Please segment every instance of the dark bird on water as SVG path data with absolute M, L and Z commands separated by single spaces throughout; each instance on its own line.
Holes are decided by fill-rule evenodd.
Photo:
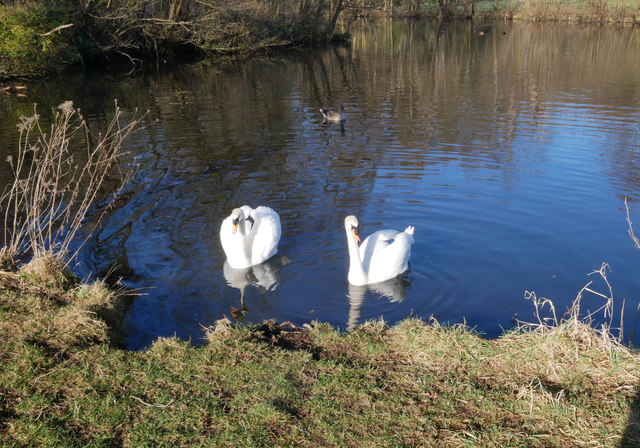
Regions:
M 344 122 L 346 120 L 346 116 L 344 112 L 345 108 L 345 104 L 341 104 L 339 113 L 338 111 L 322 108 L 320 110 L 324 117 L 324 121 L 338 123 Z

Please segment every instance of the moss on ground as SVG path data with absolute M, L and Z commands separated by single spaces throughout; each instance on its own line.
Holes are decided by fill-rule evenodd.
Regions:
M 464 327 L 444 327 L 410 319 L 390 328 L 380 322 L 368 323 L 348 334 L 341 334 L 326 324 L 317 323 L 303 330 L 268 322 L 261 326 L 237 327 L 224 320 L 207 331 L 207 345 L 198 348 L 176 338 L 159 338 L 147 351 L 129 352 L 117 347 L 116 332 L 109 332 L 123 317 L 122 296 L 100 284 L 86 285 L 50 283 L 21 271 L 0 273 L 0 439 L 4 446 L 377 446 L 599 447 L 638 446 L 640 355 L 575 320 L 556 327 L 510 333 L 496 340 L 486 340 Z
M 34 77 L 61 71 L 70 65 L 80 62 L 80 55 L 69 32 L 65 31 L 48 33 L 64 23 L 65 15 L 65 10 L 51 2 L 40 2 L 29 6 L 18 4 L 12 7 L 0 6 L 0 79 L 11 77 Z

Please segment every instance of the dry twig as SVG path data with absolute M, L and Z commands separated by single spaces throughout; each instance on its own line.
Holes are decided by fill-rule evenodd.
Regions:
M 627 222 L 629 227 L 628 232 L 634 243 L 637 248 L 640 249 L 640 240 L 635 235 L 633 230 L 632 223 L 630 217 L 630 213 L 629 208 L 627 203 L 628 199 L 625 195 L 625 199 L 624 201 L 626 210 Z
M 69 23 L 67 24 L 61 25 L 53 29 L 48 32 L 39 35 L 42 37 L 45 37 L 53 34 L 63 29 L 69 28 L 75 25 L 73 23 Z

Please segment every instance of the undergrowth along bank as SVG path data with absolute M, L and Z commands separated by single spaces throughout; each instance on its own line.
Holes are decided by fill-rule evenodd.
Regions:
M 156 61 L 184 53 L 219 54 L 253 52 L 275 47 L 323 43 L 332 40 L 339 16 L 345 4 L 344 0 L 327 1 L 319 0 L 282 0 L 270 2 L 255 0 L 225 2 L 217 1 L 206 2 L 195 0 L 121 0 L 73 1 L 43 0 L 36 2 L 10 2 L 5 6 L 0 6 L 0 79 L 12 77 L 34 77 L 62 70 L 69 65 L 123 59 L 134 64 L 147 60 Z
M 39 1 L 5 1 L 0 6 L 0 79 L 38 77 L 74 66 L 117 61 L 138 65 L 144 62 L 155 64 L 179 55 L 230 55 L 249 54 L 277 47 L 324 44 L 333 40 L 346 40 L 351 25 L 362 18 L 383 17 L 415 17 L 420 18 L 488 20 L 493 19 L 521 19 L 539 21 L 565 21 L 585 23 L 640 23 L 640 7 L 636 0 L 530 0 L 526 1 L 506 0 L 332 0 L 279 0 L 275 1 L 243 0 L 230 1 L 166 0 L 43 0 Z

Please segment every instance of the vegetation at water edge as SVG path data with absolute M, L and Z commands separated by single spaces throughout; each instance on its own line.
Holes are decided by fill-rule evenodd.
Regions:
M 346 2 L 339 0 L 333 2 L 284 0 L 268 2 L 252 0 L 232 2 L 205 2 L 193 0 L 134 0 L 130 1 L 116 0 L 43 0 L 24 2 L 9 2 L 4 6 L 0 5 L 0 78 L 36 76 L 60 70 L 66 65 L 86 62 L 123 59 L 135 64 L 145 59 L 167 58 L 181 53 L 218 54 L 253 52 L 267 48 L 325 42 L 333 39 L 337 20 Z
M 345 39 L 351 25 L 361 18 L 380 17 L 425 17 L 479 19 L 515 19 L 569 21 L 585 23 L 640 23 L 640 5 L 637 0 L 482 0 L 273 0 L 269 1 L 249 0 L 227 1 L 169 0 L 32 0 L 28 1 L 5 1 L 0 4 L 0 79 L 37 77 L 82 64 L 122 60 L 135 66 L 144 61 L 155 63 L 182 54 L 213 55 L 246 54 L 278 47 L 324 43 L 337 39 Z

